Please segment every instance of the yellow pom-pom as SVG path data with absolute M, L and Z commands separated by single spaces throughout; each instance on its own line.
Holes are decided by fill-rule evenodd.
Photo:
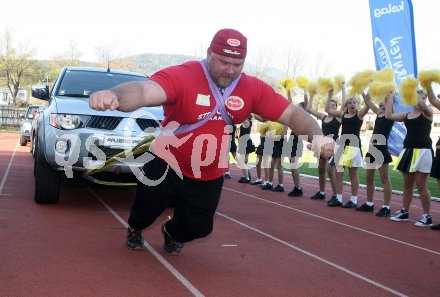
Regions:
M 316 82 L 312 81 L 310 81 L 306 84 L 305 89 L 305 91 L 311 96 L 313 96 L 317 94 L 317 86 Z
M 403 105 L 408 106 L 415 106 L 417 103 L 417 88 L 418 82 L 415 78 L 411 77 L 406 78 L 400 82 L 399 89 L 399 95 L 402 101 Z
M 395 91 L 395 85 L 393 82 L 385 81 L 374 81 L 370 83 L 369 89 L 369 93 L 374 101 L 377 103 L 383 102 L 384 98 L 390 94 L 391 93 Z
M 375 71 L 371 70 L 364 70 L 366 71 L 359 72 L 354 75 L 350 80 L 347 85 L 352 87 L 351 88 L 349 94 L 350 97 L 361 94 L 367 87 L 372 80 L 372 78 L 375 73 Z
M 372 79 L 373 81 L 392 82 L 394 81 L 394 71 L 392 68 L 386 67 L 379 71 L 374 74 Z
M 428 86 L 433 82 L 440 84 L 440 70 L 423 70 L 425 71 L 420 71 L 418 74 L 418 79 L 423 89 L 427 90 Z
M 321 95 L 327 95 L 328 91 L 332 89 L 334 89 L 334 85 L 331 79 L 327 78 L 318 78 L 317 82 L 318 88 L 318 93 Z
M 295 88 L 295 81 L 293 79 L 289 78 L 285 78 L 281 80 L 280 83 L 281 86 L 288 91 L 290 91 L 294 86 Z
M 259 126 L 258 129 L 261 136 L 264 137 L 268 131 L 269 130 L 269 126 L 270 122 L 262 122 L 258 124 L 260 125 Z
M 336 94 L 340 92 L 344 83 L 345 83 L 345 77 L 342 75 L 338 75 L 333 78 L 334 88 L 334 93 Z
M 282 135 L 283 131 L 283 125 L 277 122 L 270 122 L 268 126 L 268 131 L 266 131 L 271 133 L 271 135 Z
M 309 81 L 309 79 L 303 76 L 297 76 L 295 79 L 295 80 L 297 84 L 300 88 L 305 89 L 306 86 Z

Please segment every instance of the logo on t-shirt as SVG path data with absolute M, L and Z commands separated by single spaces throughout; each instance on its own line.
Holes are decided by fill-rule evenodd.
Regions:
M 197 105 L 204 106 L 210 106 L 210 95 L 208 95 L 198 94 L 197 96 L 196 103 Z
M 233 110 L 235 111 L 240 110 L 244 107 L 244 103 L 243 99 L 237 96 L 230 96 L 227 100 L 225 104 L 228 109 Z

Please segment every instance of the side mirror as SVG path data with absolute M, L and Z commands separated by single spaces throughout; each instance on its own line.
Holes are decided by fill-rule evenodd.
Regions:
M 49 87 L 46 85 L 34 85 L 36 86 L 32 86 L 32 97 L 39 99 L 46 100 L 50 99 L 49 98 Z

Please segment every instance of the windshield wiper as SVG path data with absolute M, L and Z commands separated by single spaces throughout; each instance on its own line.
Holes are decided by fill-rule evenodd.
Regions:
M 58 96 L 74 97 L 79 98 L 89 98 L 89 95 L 79 94 L 59 94 Z

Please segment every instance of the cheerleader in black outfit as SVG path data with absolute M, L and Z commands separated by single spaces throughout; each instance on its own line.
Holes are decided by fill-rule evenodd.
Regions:
M 359 186 L 358 168 L 363 166 L 360 135 L 360 130 L 363 122 L 363 118 L 367 113 L 369 108 L 366 104 L 362 109 L 358 110 L 358 103 L 357 98 L 353 97 L 345 101 L 346 95 L 345 86 L 343 83 L 342 88 L 342 104 L 340 110 L 334 110 L 330 109 L 331 96 L 328 97 L 325 110 L 329 115 L 342 118 L 341 126 L 342 126 L 340 141 L 337 152 L 335 156 L 336 172 L 336 186 L 337 190 L 335 198 L 328 201 L 327 205 L 331 207 L 337 206 L 341 206 L 344 208 L 353 208 L 357 207 L 357 197 Z M 343 203 L 342 193 L 343 187 L 343 177 L 345 168 L 348 168 L 351 185 L 351 198 L 345 203 Z
M 367 201 L 355 210 L 357 211 L 366 212 L 374 212 L 374 207 L 375 179 L 375 173 L 376 169 L 379 171 L 380 177 L 383 187 L 383 207 L 375 215 L 379 217 L 389 217 L 391 212 L 390 207 L 392 187 L 389 175 L 389 165 L 392 161 L 392 158 L 388 150 L 387 140 L 394 124 L 394 121 L 385 118 L 386 101 L 389 100 L 387 95 L 384 101 L 377 106 L 372 102 L 369 93 L 365 94 L 362 94 L 365 102 L 377 116 L 375 122 L 373 133 L 370 146 L 365 158 Z
M 237 160 L 239 164 L 242 169 L 243 176 L 239 179 L 238 183 L 251 183 L 251 177 L 250 172 L 248 166 L 248 160 L 249 154 L 255 152 L 255 146 L 252 141 L 251 137 L 252 121 L 252 114 L 240 125 L 239 129 L 238 150 L 238 160 Z
M 313 94 L 308 101 L 306 93 L 305 95 L 305 101 L 307 101 L 307 105 L 306 110 L 311 114 L 317 118 L 322 121 L 322 130 L 324 135 L 331 137 L 335 140 L 337 140 L 339 136 L 339 132 L 341 124 L 341 117 L 335 117 L 332 115 L 319 112 L 313 109 Z M 319 191 L 310 199 L 324 200 L 325 198 L 326 172 L 329 178 L 333 193 L 332 198 L 336 198 L 336 190 L 335 167 L 333 163 L 333 165 L 329 164 L 329 160 L 321 158 L 319 158 L 318 168 L 319 176 Z M 337 103 L 334 99 L 330 99 L 330 109 L 337 110 Z M 328 91 L 328 96 L 331 98 L 333 94 L 333 90 Z
M 426 104 L 427 95 L 421 90 L 417 90 L 417 103 L 413 108 L 412 112 L 393 113 L 393 100 L 388 100 L 385 112 L 385 117 L 391 120 L 404 122 L 407 132 L 403 145 L 404 148 L 400 154 L 397 169 L 402 172 L 404 180 L 403 201 L 402 209 L 397 212 L 395 216 L 391 217 L 392 221 L 409 221 L 409 208 L 412 202 L 414 186 L 416 186 L 419 192 L 419 196 L 424 213 L 421 219 L 414 224 L 421 227 L 432 226 L 432 218 L 430 214 L 431 204 L 431 199 L 429 190 L 427 185 L 427 181 L 431 170 L 433 157 L 432 142 L 430 137 L 433 114 L 432 108 Z
M 436 179 L 437 181 L 438 186 L 440 187 L 440 138 L 439 138 L 436 144 L 436 150 L 430 174 L 430 176 Z M 430 104 L 440 110 L 440 95 L 435 96 L 434 92 L 433 91 L 431 83 L 427 86 L 427 93 Z M 433 226 L 432 225 L 431 229 L 436 230 L 440 230 L 440 224 L 437 224 Z

